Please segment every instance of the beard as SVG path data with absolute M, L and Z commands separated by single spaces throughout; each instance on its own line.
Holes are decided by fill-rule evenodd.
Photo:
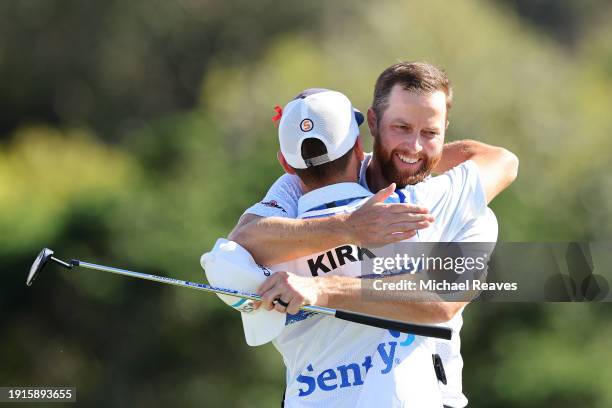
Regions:
M 435 156 L 430 156 L 423 152 L 419 153 L 416 158 L 421 159 L 420 166 L 415 170 L 400 169 L 395 165 L 394 158 L 395 154 L 401 154 L 406 156 L 415 157 L 414 155 L 408 153 L 401 149 L 394 149 L 390 151 L 384 148 L 380 142 L 380 138 L 377 134 L 374 140 L 374 158 L 379 163 L 382 174 L 388 183 L 396 183 L 397 188 L 403 188 L 409 185 L 413 185 L 422 181 L 431 174 L 433 168 L 437 165 L 441 158 L 441 153 Z

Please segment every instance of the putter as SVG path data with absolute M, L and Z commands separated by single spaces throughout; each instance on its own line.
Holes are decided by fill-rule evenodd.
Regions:
M 27 286 L 31 286 L 33 282 L 42 270 L 50 261 L 68 269 L 78 267 L 106 272 L 167 284 L 199 290 L 204 292 L 228 295 L 251 300 L 260 301 L 261 297 L 257 294 L 245 293 L 230 289 L 214 287 L 209 285 L 170 278 L 95 264 L 73 259 L 68 263 L 53 256 L 54 251 L 45 247 L 37 257 L 31 267 L 26 282 Z M 300 308 L 305 311 L 317 313 L 364 325 L 411 334 L 448 340 L 452 338 L 452 330 L 447 327 L 424 325 L 403 322 L 395 320 L 382 318 L 364 314 L 318 306 L 307 305 Z

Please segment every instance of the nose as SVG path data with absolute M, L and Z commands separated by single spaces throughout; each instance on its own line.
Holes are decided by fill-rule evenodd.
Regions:
M 413 134 L 404 140 L 404 143 L 401 144 L 401 148 L 405 150 L 411 154 L 416 154 L 420 153 L 423 149 L 422 145 L 421 145 L 419 136 L 414 134 Z

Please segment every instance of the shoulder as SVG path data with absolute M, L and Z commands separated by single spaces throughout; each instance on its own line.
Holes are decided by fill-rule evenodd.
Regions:
M 280 190 L 284 190 L 285 192 L 301 196 L 302 192 L 299 179 L 297 176 L 285 173 L 275 181 L 271 187 L 271 189 Z
M 496 242 L 498 237 L 498 221 L 494 212 L 488 207 L 487 207 L 484 213 L 480 216 L 473 219 L 467 223 L 463 227 L 451 241 L 474 242 Z
M 273 184 L 268 191 L 263 199 L 245 211 L 247 213 L 263 217 L 270 217 L 275 216 L 295 218 L 297 215 L 298 200 L 303 194 L 298 176 L 283 174 Z
M 480 175 L 478 167 L 473 161 L 469 160 L 442 174 L 428 178 L 422 182 L 415 185 L 406 187 L 406 193 L 411 193 L 415 194 L 414 199 L 425 205 L 434 205 L 437 203 L 449 203 L 462 204 L 469 200 L 474 203 L 478 203 L 483 211 L 486 206 L 486 201 L 484 188 L 480 179 Z
M 415 189 L 424 191 L 429 189 L 443 187 L 450 187 L 454 185 L 460 185 L 470 181 L 478 181 L 480 176 L 479 169 L 475 162 L 469 160 L 439 175 L 428 178 L 422 182 L 414 186 Z

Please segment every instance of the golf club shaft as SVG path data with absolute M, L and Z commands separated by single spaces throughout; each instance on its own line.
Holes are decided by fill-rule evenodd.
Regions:
M 63 266 L 67 268 L 70 268 L 72 265 L 52 256 L 51 255 L 49 259 L 58 264 Z
M 305 311 L 328 315 L 334 317 L 344 320 L 389 330 L 393 330 L 412 334 L 449 340 L 451 339 L 452 333 L 451 329 L 444 327 L 414 324 L 352 312 L 311 305 L 306 305 L 299 308 Z M 209 285 L 181 280 L 117 268 L 94 264 L 77 260 L 72 260 L 71 265 L 77 266 L 89 269 L 101 271 L 167 284 L 199 290 L 206 292 L 233 296 L 257 301 L 261 301 L 260 295 L 240 292 L 235 290 L 214 287 Z

